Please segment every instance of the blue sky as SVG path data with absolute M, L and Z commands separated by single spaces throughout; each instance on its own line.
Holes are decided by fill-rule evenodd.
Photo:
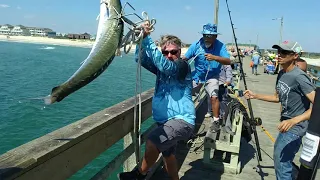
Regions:
M 320 24 L 317 22 L 320 18 L 319 8 L 320 4 L 320 0 L 309 0 L 305 1 L 293 0 L 270 0 L 266 1 L 258 0 L 228 0 L 234 24 L 237 29 L 235 30 L 240 43 L 256 43 L 258 34 L 258 43 L 261 48 L 269 48 L 275 43 L 279 43 L 279 37 L 280 21 L 275 21 L 271 19 L 284 16 L 283 40 L 294 40 L 299 42 L 305 51 L 320 52 L 320 37 L 318 33 L 320 29 Z M 58 32 L 73 33 L 80 33 L 87 32 L 95 34 L 97 27 L 97 23 L 96 18 L 99 13 L 99 4 L 100 0 L 57 0 L 53 1 L 45 0 L 0 0 L 0 24 L 10 24 L 14 25 L 21 24 L 28 26 L 37 26 L 50 28 Z M 214 16 L 214 0 L 126 0 L 121 2 L 130 2 L 136 9 L 136 13 L 141 14 L 142 10 L 148 12 L 149 16 L 157 19 L 156 29 L 151 37 L 156 38 L 163 34 L 173 34 L 178 35 L 185 43 L 191 43 L 199 38 L 202 25 L 209 22 L 213 22 Z M 222 34 L 218 38 L 224 42 L 230 42 L 232 38 L 232 32 L 226 6 L 225 0 L 220 0 L 218 31 Z M 128 8 L 126 12 L 132 12 Z

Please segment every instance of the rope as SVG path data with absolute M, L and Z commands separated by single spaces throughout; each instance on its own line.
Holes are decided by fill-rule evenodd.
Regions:
M 141 145 L 141 131 L 142 113 L 142 109 L 141 102 L 142 104 L 141 96 L 142 90 L 141 75 L 141 71 L 142 45 L 144 30 L 141 26 L 137 26 L 137 24 L 130 24 L 133 25 L 133 26 L 127 34 L 123 39 L 121 45 L 123 48 L 124 46 L 124 52 L 127 54 L 130 50 L 133 43 L 139 43 L 139 52 L 137 64 L 136 77 L 135 97 L 134 116 L 134 133 L 135 141 L 134 146 L 135 144 L 136 165 L 140 163 L 141 151 L 140 149 Z M 150 32 L 154 31 L 154 27 L 153 27 L 156 22 L 156 20 L 155 19 L 149 20 L 149 19 L 146 12 L 142 12 L 142 16 L 146 18 L 141 22 L 149 22 L 150 26 Z M 129 43 L 129 49 L 126 48 Z M 136 33 L 140 33 L 137 37 Z M 122 19 L 126 22 L 129 20 L 127 20 Z
M 136 138 L 135 147 L 136 163 L 139 164 L 140 160 L 141 152 L 140 148 L 141 144 L 141 137 L 140 133 L 141 127 L 141 104 L 141 94 L 142 90 L 141 85 L 141 58 L 142 42 L 143 38 L 140 38 L 139 45 L 139 55 L 137 64 L 136 77 L 135 99 L 134 114 L 134 134 Z M 138 107 L 136 106 L 139 106 L 139 112 L 137 112 L 137 111 Z M 137 113 L 139 114 L 138 121 L 137 118 Z

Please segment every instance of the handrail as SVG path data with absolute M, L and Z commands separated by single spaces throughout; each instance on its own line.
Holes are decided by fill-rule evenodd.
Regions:
M 313 65 L 309 64 L 308 64 L 307 68 L 308 70 L 308 74 L 310 77 L 313 83 L 317 85 L 318 87 L 320 83 L 320 75 L 319 77 L 320 71 L 320 67 L 318 66 Z

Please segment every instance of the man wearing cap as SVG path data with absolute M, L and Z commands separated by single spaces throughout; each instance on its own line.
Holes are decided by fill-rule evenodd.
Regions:
M 219 118 L 219 104 L 218 100 L 219 82 L 219 78 L 220 70 L 222 65 L 231 65 L 230 56 L 226 47 L 222 42 L 217 39 L 217 25 L 209 23 L 203 26 L 203 30 L 201 33 L 203 37 L 199 40 L 193 43 L 185 54 L 183 58 L 184 60 L 188 60 L 194 57 L 195 65 L 195 70 L 193 73 L 193 82 L 194 88 L 201 86 L 205 83 L 205 89 L 211 100 L 213 115 L 211 119 L 212 124 L 210 128 L 212 132 L 216 132 L 220 129 Z
M 274 145 L 274 164 L 277 180 L 291 180 L 294 178 L 292 174 L 292 162 L 300 147 L 302 138 L 306 132 L 311 113 L 310 102 L 313 103 L 315 95 L 315 87 L 310 80 L 305 72 L 303 72 L 300 68 L 295 66 L 295 61 L 298 60 L 302 49 L 300 45 L 296 42 L 286 41 L 279 45 L 273 45 L 272 48 L 277 49 L 279 55 L 278 60 L 283 69 L 279 73 L 277 78 L 275 90 L 277 91 L 272 95 L 256 94 L 249 90 L 245 91 L 245 97 L 248 99 L 257 99 L 270 102 L 281 103 L 282 108 L 281 113 L 280 123 L 278 126 L 279 133 L 276 141 Z

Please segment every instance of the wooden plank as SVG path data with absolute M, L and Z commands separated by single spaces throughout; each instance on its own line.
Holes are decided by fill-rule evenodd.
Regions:
M 123 146 L 124 144 L 124 149 L 125 149 L 131 145 L 132 145 L 133 149 L 131 153 L 130 152 L 130 156 L 123 160 L 125 161 L 121 162 L 122 164 L 123 162 L 123 167 L 124 171 L 128 172 L 129 171 L 133 170 L 137 162 L 136 159 L 136 154 L 132 152 L 136 151 L 134 149 L 134 132 L 132 131 L 124 137 L 124 141 Z M 122 154 L 125 150 L 121 152 Z
M 239 119 L 238 123 L 236 120 L 234 126 L 238 127 L 235 129 L 237 129 L 236 133 L 233 137 L 233 143 L 231 143 L 239 147 L 240 148 L 241 133 L 242 131 L 243 118 L 243 114 L 239 113 L 237 117 L 237 119 Z
M 76 122 L 55 131 L 16 148 L 0 156 L 0 179 L 44 179 L 48 180 L 53 179 L 65 179 L 71 176 L 83 167 L 88 163 L 130 132 L 133 128 L 133 118 L 134 98 L 130 98 L 118 104 L 96 113 Z M 143 121 L 150 117 L 152 110 L 151 108 L 154 89 L 150 89 L 142 94 L 142 117 Z

